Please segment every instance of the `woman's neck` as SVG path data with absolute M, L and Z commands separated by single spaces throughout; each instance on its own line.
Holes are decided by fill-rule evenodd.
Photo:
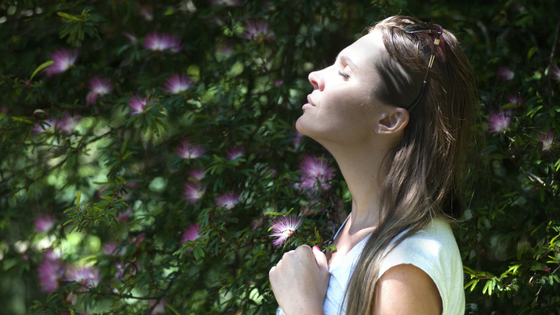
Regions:
M 388 152 L 388 146 L 378 143 L 375 145 L 362 144 L 339 146 L 332 144 L 323 144 L 331 153 L 336 160 L 349 189 L 353 199 L 352 205 L 351 222 L 349 233 L 352 234 L 366 228 L 370 228 L 377 225 L 378 220 L 381 207 L 379 191 L 386 173 L 382 165 Z

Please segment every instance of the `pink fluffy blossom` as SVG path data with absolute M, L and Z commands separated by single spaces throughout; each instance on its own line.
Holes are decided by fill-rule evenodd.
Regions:
M 234 49 L 234 44 L 230 42 L 223 42 L 219 44 L 216 49 L 216 53 L 222 56 L 230 56 L 232 53 Z
M 142 243 L 145 239 L 146 238 L 145 234 L 141 234 L 136 237 L 132 238 L 131 241 L 134 242 L 136 247 L 138 248 Z
M 263 40 L 269 40 L 275 37 L 274 33 L 269 32 L 269 26 L 268 22 L 247 21 L 245 27 L 246 31 L 243 33 L 243 37 L 246 39 L 259 42 Z
M 508 93 L 506 97 L 508 103 L 513 104 L 522 104 L 523 102 L 523 100 L 520 95 L 512 93 Z
M 59 287 L 59 283 L 63 278 L 65 271 L 65 267 L 61 259 L 56 255 L 52 249 L 48 249 L 43 255 L 43 261 L 39 264 L 37 269 L 39 280 L 39 284 L 42 292 L 50 293 L 54 291 Z
M 509 69 L 510 68 L 504 67 L 499 67 L 497 71 L 497 75 L 503 80 L 508 81 L 513 79 L 514 77 L 514 72 Z
M 188 139 L 184 139 L 177 147 L 177 155 L 185 159 L 193 159 L 201 157 L 204 153 L 205 151 L 202 147 L 201 145 L 195 145 L 191 143 Z
M 100 277 L 98 269 L 94 267 L 82 266 L 80 267 L 70 267 L 67 271 L 67 281 L 73 281 L 78 283 L 84 287 L 89 288 L 96 287 L 100 281 Z
M 560 69 L 557 64 L 552 64 L 551 69 L 550 67 L 550 71 L 551 77 L 555 80 L 560 81 Z
M 46 232 L 51 230 L 55 227 L 55 222 L 51 215 L 47 214 L 36 218 L 35 217 L 34 224 L 38 233 Z
M 227 210 L 230 210 L 236 206 L 236 205 L 239 201 L 239 195 L 231 192 L 227 193 L 225 193 L 219 196 L 215 199 L 215 203 L 217 207 L 222 207 Z
M 131 44 L 135 44 L 139 41 L 138 40 L 134 35 L 127 32 L 122 31 L 124 32 L 121 33 L 129 39 L 129 43 Z
M 158 302 L 160 303 L 154 304 L 157 302 L 153 300 L 151 300 L 149 304 L 151 308 L 152 307 L 155 305 L 150 315 L 153 315 L 166 312 L 165 311 L 165 307 L 166 303 L 165 298 L 163 298 Z
M 181 239 L 181 243 L 184 243 L 188 241 L 192 241 L 200 237 L 199 232 L 200 228 L 198 225 L 194 224 L 190 224 L 184 231 L 182 234 Z
M 329 182 L 333 177 L 334 168 L 328 166 L 328 162 L 323 158 L 319 158 L 311 156 L 305 156 L 300 166 L 300 170 L 302 171 L 302 175 L 301 182 L 298 187 L 299 188 L 304 191 L 307 191 L 312 193 L 316 193 L 319 191 L 319 187 L 323 190 L 327 190 L 330 186 Z
M 210 0 L 210 3 L 219 5 L 234 6 L 241 6 L 243 5 L 243 1 L 241 0 Z
M 113 254 L 116 250 L 118 247 L 119 243 L 115 241 L 116 242 L 109 242 L 103 245 L 103 250 L 104 254 L 109 255 Z
M 59 74 L 64 72 L 74 65 L 77 58 L 77 50 L 63 49 L 58 50 L 54 52 L 50 55 L 50 60 L 54 61 L 54 63 L 46 68 L 44 70 L 48 76 Z
M 542 151 L 546 151 L 551 150 L 554 144 L 554 137 L 552 132 L 547 132 L 549 133 L 544 133 L 540 134 L 538 139 L 536 140 L 542 143 Z
M 181 47 L 179 38 L 173 35 L 168 34 L 164 33 L 159 33 L 155 32 L 147 35 L 144 44 L 145 49 L 156 51 L 164 51 L 169 49 L 171 52 L 175 53 L 179 52 L 182 48 Z
M 152 6 L 144 5 L 140 5 L 140 4 L 136 7 L 138 7 L 138 11 L 144 20 L 148 21 L 152 21 L 154 17 L 153 16 L 153 8 Z
M 193 85 L 193 81 L 186 75 L 184 74 L 178 75 L 180 74 L 173 74 L 173 75 L 169 77 L 166 81 L 164 85 L 165 88 L 169 94 L 177 94 L 187 90 L 188 89 Z
M 96 104 L 97 98 L 98 96 L 102 96 L 108 94 L 112 91 L 112 86 L 110 80 L 105 78 L 101 78 L 97 76 L 89 80 L 90 91 L 86 97 L 86 101 L 88 105 Z
M 271 222 L 271 226 L 273 233 L 269 236 L 277 238 L 273 242 L 273 246 L 279 246 L 285 243 L 289 238 L 297 229 L 303 221 L 302 217 L 289 216 L 287 217 L 281 217 Z
M 201 185 L 199 182 L 189 182 L 184 185 L 183 193 L 184 199 L 193 204 L 194 204 L 200 199 L 203 197 L 205 190 Z
M 62 130 L 67 133 L 70 133 L 75 131 L 81 119 L 80 116 L 76 115 L 71 115 L 67 113 L 62 117 L 62 118 L 57 121 L 60 128 Z
M 233 160 L 240 157 L 244 154 L 244 148 L 241 146 L 234 146 L 232 147 L 226 151 L 226 156 L 227 154 L 228 159 Z
M 259 217 L 259 218 L 252 221 L 252 230 L 255 231 L 261 228 L 263 224 L 264 216 Z
M 193 179 L 197 181 L 198 181 L 202 180 L 205 176 L 205 171 L 202 169 L 194 169 L 189 171 L 189 176 Z
M 115 265 L 116 270 L 117 268 L 117 273 L 116 271 L 114 278 L 116 282 L 124 276 L 125 266 L 120 262 L 116 262 Z
M 501 111 L 490 114 L 488 120 L 489 132 L 492 133 L 497 133 L 504 132 L 508 129 L 510 124 L 511 124 L 512 119 L 511 118 L 511 111 L 507 110 L 509 111 L 504 112 L 504 111 L 500 109 L 500 110 Z
M 303 134 L 301 134 L 301 133 L 297 131 L 293 134 L 292 141 L 293 146 L 297 148 L 303 141 Z
M 137 95 L 132 97 L 128 100 L 128 104 L 131 108 L 132 110 L 131 115 L 141 114 L 145 113 L 145 109 L 154 103 L 154 101 L 147 98 L 141 98 L 141 97 Z

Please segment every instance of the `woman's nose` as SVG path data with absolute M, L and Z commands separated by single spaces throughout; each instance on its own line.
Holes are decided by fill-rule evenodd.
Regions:
M 315 91 L 316 88 L 317 89 L 321 91 L 324 89 L 324 82 L 321 75 L 320 76 L 320 71 L 314 71 L 310 73 L 308 77 L 309 81 L 312 85 Z

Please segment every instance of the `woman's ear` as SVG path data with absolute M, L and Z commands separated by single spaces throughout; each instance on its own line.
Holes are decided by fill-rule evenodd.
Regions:
M 395 133 L 400 132 L 407 126 L 409 119 L 409 114 L 407 110 L 403 108 L 397 107 L 392 107 L 386 111 L 382 112 L 376 124 L 375 129 L 376 133 L 381 134 L 391 134 Z

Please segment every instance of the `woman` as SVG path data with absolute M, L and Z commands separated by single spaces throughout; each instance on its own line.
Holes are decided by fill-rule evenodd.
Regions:
M 464 314 L 463 274 L 460 254 L 448 222 L 460 217 L 462 210 L 460 199 L 463 168 L 470 128 L 469 124 L 476 101 L 472 70 L 455 37 L 438 25 L 426 24 L 410 17 L 396 16 L 381 21 L 364 36 L 341 52 L 332 66 L 310 74 L 309 79 L 314 89 L 303 108 L 304 112 L 296 124 L 298 131 L 316 140 L 331 152 L 338 164 L 353 197 L 352 212 L 335 237 L 334 244 L 337 249 L 328 259 L 317 247 L 302 246 L 284 255 L 282 259 L 270 272 L 270 281 L 280 307 L 278 313 L 297 314 Z

